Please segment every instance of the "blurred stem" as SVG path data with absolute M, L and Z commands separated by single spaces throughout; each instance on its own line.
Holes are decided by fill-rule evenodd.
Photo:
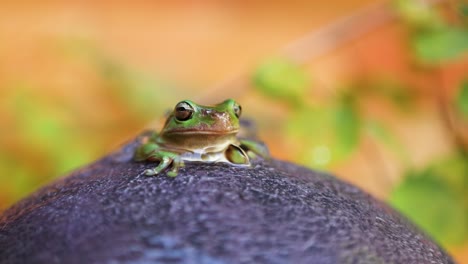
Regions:
M 468 147 L 467 142 L 465 142 L 457 125 L 456 126 L 456 122 L 451 114 L 450 108 L 443 83 L 443 74 L 441 68 L 437 67 L 428 71 L 431 73 L 437 78 L 432 87 L 433 89 L 434 99 L 437 106 L 439 110 L 439 115 L 443 124 L 453 143 L 455 147 L 465 159 L 468 159 Z
M 360 37 L 397 18 L 398 16 L 393 7 L 391 1 L 381 1 L 383 2 L 374 3 L 362 8 L 351 14 L 322 27 L 305 34 L 300 38 L 286 45 L 275 57 L 282 57 L 303 65 L 340 47 L 347 43 Z M 220 94 L 226 95 L 220 91 L 229 91 L 229 96 L 234 97 L 240 97 L 251 84 L 250 80 L 252 71 L 247 72 L 238 73 L 226 79 L 209 90 L 201 97 L 206 98 L 212 98 Z M 447 0 L 426 0 L 427 5 L 434 5 L 450 1 Z
M 388 170 L 386 160 L 383 156 L 382 153 L 374 139 L 369 137 L 369 146 L 368 151 L 364 150 L 364 155 L 366 155 L 366 159 L 368 159 L 368 163 L 377 176 L 378 181 L 380 186 L 384 186 L 383 191 L 387 196 L 393 188 L 393 183 L 391 179 L 391 174 Z
M 345 43 L 353 40 L 376 29 L 380 26 L 386 23 L 397 16 L 391 6 L 388 2 L 379 2 L 367 6 L 349 15 L 339 19 L 323 27 L 304 35 L 304 36 L 286 46 L 282 55 L 299 63 L 305 63 L 334 50 Z

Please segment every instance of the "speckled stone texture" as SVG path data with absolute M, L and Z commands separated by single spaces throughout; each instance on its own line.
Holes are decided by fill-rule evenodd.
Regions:
M 0 263 L 231 263 L 453 263 L 450 257 L 437 245 L 390 208 L 360 190 L 329 175 L 312 171 L 289 163 L 274 160 L 267 162 L 257 161 L 252 168 L 243 168 L 222 164 L 188 163 L 176 178 L 142 176 L 141 172 L 155 164 L 132 162 L 131 157 L 137 141 L 128 144 L 118 151 L 44 188 L 7 210 L 0 218 Z

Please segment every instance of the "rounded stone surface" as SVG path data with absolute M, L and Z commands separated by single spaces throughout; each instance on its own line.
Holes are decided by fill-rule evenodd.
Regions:
M 141 174 L 145 169 L 153 167 L 155 163 L 137 163 L 130 160 L 137 142 L 133 141 L 118 151 L 44 188 L 10 208 L 0 218 L 0 263 L 270 263 L 453 263 L 450 257 L 437 245 L 392 209 L 358 189 L 331 176 L 277 160 L 255 162 L 252 168 L 236 167 L 224 164 L 187 163 L 176 178 L 163 176 L 147 177 Z

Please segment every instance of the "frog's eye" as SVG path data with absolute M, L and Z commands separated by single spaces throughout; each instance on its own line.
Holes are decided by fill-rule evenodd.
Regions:
M 177 104 L 174 111 L 175 118 L 180 121 L 185 121 L 191 118 L 193 114 L 194 110 L 192 106 L 186 102 L 181 102 Z
M 235 104 L 233 107 L 234 114 L 235 114 L 237 118 L 240 118 L 242 111 L 242 109 L 240 105 L 239 104 Z

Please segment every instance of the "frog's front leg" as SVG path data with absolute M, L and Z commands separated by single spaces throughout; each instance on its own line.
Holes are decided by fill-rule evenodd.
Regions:
M 181 167 L 184 165 L 181 159 L 179 154 L 160 147 L 157 143 L 149 142 L 139 147 L 136 152 L 134 158 L 137 161 L 154 161 L 159 162 L 158 166 L 153 169 L 148 169 L 144 171 L 144 174 L 149 176 L 156 175 L 172 165 L 172 169 L 168 172 L 168 176 L 176 176 L 179 169 Z
M 270 155 L 269 151 L 265 144 L 255 141 L 247 139 L 240 139 L 240 147 L 245 151 L 246 151 L 250 158 L 254 158 L 257 156 L 259 156 L 265 159 L 269 159 Z

